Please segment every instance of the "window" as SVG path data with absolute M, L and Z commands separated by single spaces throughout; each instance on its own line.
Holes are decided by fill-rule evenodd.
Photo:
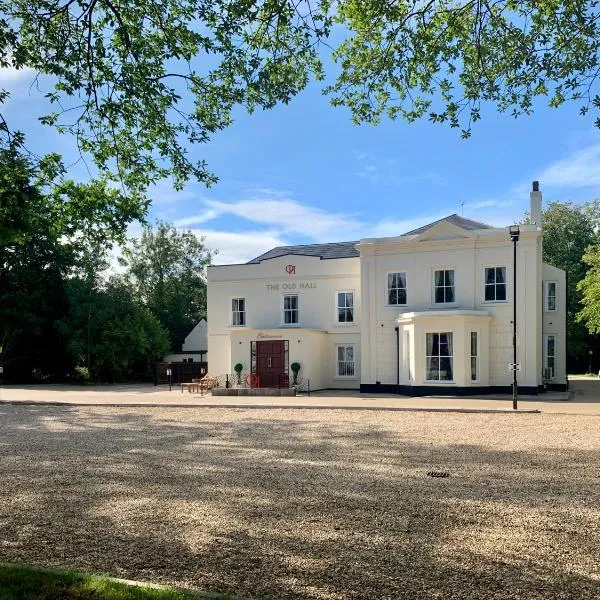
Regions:
M 454 270 L 436 270 L 434 276 L 434 303 L 455 303 L 455 290 L 454 285 L 455 281 L 454 274 Z
M 553 379 L 555 376 L 555 335 L 547 335 L 546 338 L 544 352 L 545 356 L 544 359 L 544 365 L 545 369 L 544 378 L 547 379 Z
M 193 358 L 184 358 L 182 362 L 185 363 L 194 363 Z
M 485 302 L 493 302 L 506 301 L 507 297 L 506 286 L 506 267 L 491 267 L 489 268 L 485 268 Z
M 434 381 L 453 381 L 453 359 L 452 336 L 452 332 L 443 332 L 439 333 L 426 333 L 426 354 L 427 380 Z
M 354 323 L 354 313 L 353 292 L 337 292 L 337 319 L 338 323 Z
M 298 295 L 286 295 L 283 299 L 283 324 L 298 324 L 299 320 Z
M 232 298 L 232 326 L 246 326 L 246 317 L 245 298 Z
M 388 273 L 388 280 L 387 284 L 388 288 L 388 305 L 407 305 L 406 273 L 400 272 Z
M 354 358 L 355 354 L 355 347 L 352 345 L 339 345 L 337 348 L 337 356 L 336 377 L 355 377 L 355 362 Z
M 550 312 L 557 311 L 557 282 L 546 282 L 545 293 L 545 310 Z
M 412 380 L 411 366 L 410 345 L 410 332 L 405 330 L 404 335 L 404 345 L 405 351 L 404 355 L 405 359 L 405 369 L 407 376 L 408 381 Z
M 470 343 L 470 355 L 471 377 L 471 381 L 475 382 L 479 380 L 478 365 L 478 332 L 471 332 Z

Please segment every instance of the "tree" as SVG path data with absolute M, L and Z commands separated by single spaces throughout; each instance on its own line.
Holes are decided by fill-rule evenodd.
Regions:
M 544 261 L 566 271 L 567 277 L 567 330 L 569 345 L 569 368 L 587 368 L 587 353 L 589 346 L 589 338 L 581 320 L 577 316 L 581 307 L 582 289 L 579 285 L 586 275 L 588 268 L 586 261 L 586 250 L 597 241 L 595 221 L 598 217 L 597 204 L 592 202 L 582 206 L 567 202 L 549 202 L 542 215 L 543 237 L 543 257 Z
M 76 136 L 81 150 L 90 154 L 102 171 L 120 179 L 128 189 L 140 189 L 169 174 L 180 187 L 190 176 L 209 184 L 216 180 L 203 161 L 190 158 L 185 144 L 206 143 L 212 134 L 230 124 L 235 107 L 242 106 L 250 111 L 288 101 L 314 79 L 324 78 L 321 47 L 331 48 L 329 38 L 335 24 L 344 37 L 332 54 L 339 67 L 337 78 L 326 89 L 334 104 L 349 107 L 356 122 L 377 123 L 383 115 L 412 121 L 424 117 L 462 129 L 465 136 L 480 117 L 482 102 L 493 102 L 500 111 L 530 114 L 536 97 L 546 97 L 551 107 L 575 99 L 584 113 L 600 104 L 595 89 L 600 61 L 600 16 L 597 0 L 403 0 L 380 2 L 373 0 L 322 0 L 299 2 L 291 0 L 160 0 L 6 0 L 0 7 L 0 67 L 27 68 L 52 77 L 55 87 L 46 95 L 56 110 L 40 117 L 42 122 Z M 4 121 L 4 133 L 17 143 L 21 140 Z M 0 101 L 6 100 L 6 91 L 0 93 Z
M 211 262 L 212 254 L 204 245 L 204 238 L 199 239 L 190 231 L 181 232 L 171 225 L 158 221 L 155 228 L 148 224 L 144 228 L 140 238 L 132 240 L 123 252 L 121 263 L 129 268 L 125 276 L 130 282 L 137 296 L 152 312 L 163 326 L 168 330 L 173 350 L 179 350 L 184 339 L 190 331 L 201 318 L 206 316 L 206 268 Z

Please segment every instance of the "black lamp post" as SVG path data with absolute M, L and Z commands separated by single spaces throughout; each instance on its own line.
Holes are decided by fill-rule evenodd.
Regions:
M 512 395 L 513 401 L 513 409 L 517 409 L 518 394 L 517 373 L 517 244 L 520 234 L 520 229 L 518 225 L 513 225 L 509 227 L 510 237 L 513 243 L 513 361 L 512 365 L 513 375 Z

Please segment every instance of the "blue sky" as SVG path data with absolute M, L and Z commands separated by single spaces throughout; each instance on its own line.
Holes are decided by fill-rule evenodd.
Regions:
M 593 126 L 593 116 L 581 117 L 575 104 L 551 110 L 540 103 L 534 116 L 516 119 L 496 113 L 491 105 L 485 108 L 482 121 L 475 124 L 471 139 L 461 140 L 459 131 L 424 121 L 413 123 L 384 121 L 378 126 L 353 126 L 348 110 L 332 107 L 314 83 L 288 105 L 248 115 L 240 111 L 232 127 L 215 135 L 209 144 L 191 147 L 192 157 L 206 159 L 211 170 L 219 176 L 219 183 L 209 189 L 193 182 L 177 193 L 167 180 L 151 190 L 153 202 L 149 218 L 161 218 L 206 236 L 208 246 L 219 251 L 215 263 L 244 262 L 276 245 L 358 239 L 365 237 L 398 235 L 410 229 L 455 212 L 496 225 L 507 225 L 519 219 L 528 208 L 531 181 L 538 178 L 545 202 L 558 199 L 580 202 L 600 197 L 600 131 Z M 54 151 L 62 153 L 67 163 L 77 159 L 73 140 L 37 124 L 37 117 L 45 112 L 43 94 L 31 87 L 33 74 L 0 70 L 0 86 L 12 90 L 12 97 L 4 111 L 11 126 L 26 132 L 29 147 L 39 153 Z M 85 180 L 90 175 L 80 162 L 71 168 L 72 177 Z

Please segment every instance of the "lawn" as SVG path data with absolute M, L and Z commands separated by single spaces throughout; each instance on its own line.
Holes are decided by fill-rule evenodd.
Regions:
M 271 597 L 281 600 L 598 600 L 600 596 L 600 417 L 559 414 L 481 414 L 324 410 L 20 406 L 0 404 L 0 561 L 106 574 L 115 577 L 251 598 Z M 449 472 L 449 478 L 429 477 L 431 471 Z
M 0 600 L 164 600 L 208 600 L 208 597 L 172 589 L 134 586 L 115 581 L 105 577 L 77 572 L 26 566 L 0 564 Z M 228 596 L 219 596 L 220 600 L 228 600 Z M 217 596 L 212 596 L 210 600 L 215 600 Z

